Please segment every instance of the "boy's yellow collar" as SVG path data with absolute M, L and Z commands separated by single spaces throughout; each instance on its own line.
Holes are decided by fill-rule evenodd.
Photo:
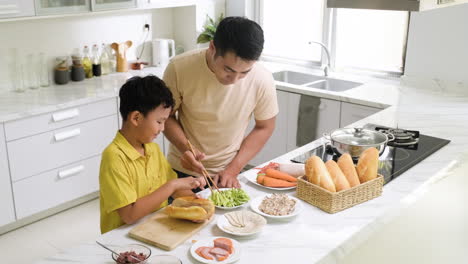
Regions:
M 132 160 L 135 160 L 143 156 L 132 146 L 122 134 L 118 131 L 116 136 L 114 140 L 114 143 L 123 151 L 126 156 Z M 149 144 L 144 144 L 145 148 L 145 155 L 150 157 L 153 153 L 153 149 L 147 146 Z

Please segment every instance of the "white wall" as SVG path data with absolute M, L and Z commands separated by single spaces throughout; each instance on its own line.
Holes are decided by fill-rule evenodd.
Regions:
M 14 21 L 0 21 L 0 92 L 12 90 L 10 68 L 12 59 L 11 48 L 17 48 L 20 58 L 24 59 L 27 54 L 45 52 L 48 59 L 51 76 L 55 57 L 70 55 L 76 47 L 82 49 L 84 45 L 92 46 L 94 44 L 121 42 L 131 40 L 134 44 L 127 52 L 127 60 L 132 61 L 140 53 L 144 35 L 144 24 L 150 24 L 151 29 L 146 42 L 142 60 L 151 63 L 152 57 L 151 42 L 152 38 L 171 38 L 175 40 L 177 46 L 181 46 L 185 51 L 196 48 L 197 31 L 201 30 L 207 14 L 214 18 L 224 11 L 225 0 L 199 0 L 196 6 L 192 6 L 146 10 L 118 11 L 110 13 L 95 13 L 57 18 L 50 18 Z
M 9 55 L 13 47 L 17 48 L 21 60 L 25 58 L 25 54 L 32 53 L 44 52 L 48 58 L 50 68 L 50 72 L 52 72 L 54 60 L 55 56 L 63 56 L 70 55 L 75 48 L 83 49 L 84 45 L 92 46 L 94 44 L 121 42 L 128 40 L 132 41 L 133 45 L 127 52 L 127 60 L 135 60 L 136 56 L 136 51 L 140 52 L 143 36 L 144 23 L 148 23 L 152 27 L 147 40 L 151 40 L 154 33 L 170 24 L 171 20 L 167 19 L 162 21 L 156 25 L 152 24 L 152 20 L 153 14 L 151 10 L 146 11 L 123 12 L 78 16 L 5 22 L 0 22 L 0 56 L 1 60 L 0 67 L 0 80 L 4 81 L 3 89 L 8 89 L 9 72 L 8 64 L 13 58 Z M 143 60 L 148 61 L 151 57 L 151 48 L 148 44 L 143 55 Z
M 468 3 L 455 6 L 421 12 L 412 12 L 411 17 L 405 71 L 405 75 L 433 79 L 444 80 L 449 82 L 458 83 L 462 82 L 468 85 Z

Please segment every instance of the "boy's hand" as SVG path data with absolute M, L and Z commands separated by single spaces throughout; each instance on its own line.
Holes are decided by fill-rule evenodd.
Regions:
M 189 149 L 182 154 L 181 159 L 181 164 L 185 169 L 196 172 L 202 174 L 203 165 L 200 161 L 204 159 L 205 158 L 205 154 L 200 152 L 196 150 L 195 149 L 196 155 L 195 157 L 192 152 Z
M 175 187 L 176 190 L 189 190 L 194 189 L 200 187 L 202 190 L 206 184 L 206 182 L 204 178 L 202 177 L 185 177 L 187 178 L 182 178 L 174 180 L 176 184 Z

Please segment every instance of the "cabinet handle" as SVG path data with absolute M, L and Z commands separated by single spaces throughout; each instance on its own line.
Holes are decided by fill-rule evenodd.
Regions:
M 72 110 L 60 112 L 52 114 L 52 118 L 54 122 L 57 122 L 69 119 L 74 118 L 78 116 L 79 116 L 79 110 L 77 109 L 72 109 Z
M 70 138 L 78 136 L 81 133 L 80 128 L 77 128 L 72 130 L 60 133 L 55 134 L 54 137 L 56 142 L 62 141 Z
M 83 171 L 84 170 L 84 166 L 82 165 L 78 165 L 80 166 L 73 167 L 73 168 L 61 171 L 59 171 L 58 176 L 59 179 L 63 179 L 77 174 Z
M 0 15 L 12 14 L 16 14 L 20 13 L 18 7 L 18 5 L 12 5 L 14 4 L 7 5 L 9 4 L 5 4 L 0 6 Z

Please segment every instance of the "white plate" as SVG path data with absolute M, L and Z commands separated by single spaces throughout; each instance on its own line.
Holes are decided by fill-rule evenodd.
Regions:
M 201 197 L 201 198 L 208 199 L 211 194 L 211 190 L 208 188 L 197 193 L 197 195 Z M 215 204 L 215 207 L 220 209 L 229 210 L 235 209 L 241 207 L 245 204 L 249 202 L 248 201 L 243 204 L 236 206 L 232 207 L 228 207 L 216 206 Z M 221 191 L 232 189 L 233 188 L 219 188 L 220 192 Z
M 206 246 L 213 247 L 214 245 L 214 240 L 221 237 L 213 237 L 208 239 L 200 240 L 193 244 L 190 250 L 191 255 L 198 261 L 209 264 L 214 263 L 231 263 L 236 261 L 240 259 L 241 251 L 241 247 L 240 243 L 233 239 L 229 238 L 233 243 L 233 253 L 230 254 L 228 258 L 222 261 L 213 260 L 209 260 L 202 257 L 198 255 L 195 251 L 198 248 L 202 246 Z
M 276 216 L 267 214 L 263 212 L 259 209 L 259 207 L 264 198 L 268 197 L 266 196 L 271 196 L 271 194 L 265 194 L 267 195 L 262 195 L 251 200 L 250 205 L 252 210 L 257 213 L 263 216 L 273 219 L 288 219 L 295 216 L 301 212 L 302 208 L 302 204 L 299 199 L 296 198 L 291 196 L 287 195 L 290 199 L 296 200 L 296 203 L 294 211 L 291 214 L 282 216 Z
M 256 180 L 257 176 L 257 172 L 260 170 L 251 169 L 243 174 L 246 179 L 252 183 L 256 185 L 267 189 L 276 190 L 288 190 L 296 188 L 296 186 L 290 187 L 281 188 L 271 187 L 265 186 L 258 183 L 257 182 Z
M 262 222 L 255 231 L 248 233 L 234 232 L 231 230 L 227 230 L 226 227 L 231 225 L 227 218 L 226 218 L 225 214 L 217 218 L 217 226 L 223 231 L 229 234 L 235 235 L 238 236 L 248 236 L 256 234 L 262 231 L 263 226 L 266 225 L 266 220 L 262 216 L 252 212 L 248 211 L 239 211 L 249 214 L 253 214 L 263 219 Z

